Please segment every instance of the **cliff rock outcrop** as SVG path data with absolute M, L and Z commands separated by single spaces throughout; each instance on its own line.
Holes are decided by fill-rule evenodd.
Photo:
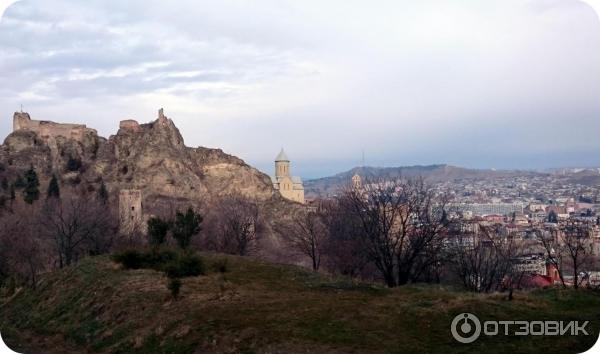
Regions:
M 278 218 L 274 213 L 291 212 L 298 206 L 283 199 L 273 188 L 269 176 L 250 166 L 240 159 L 225 153 L 219 149 L 212 149 L 203 147 L 193 148 L 185 146 L 182 136 L 172 120 L 164 116 L 161 110 L 157 119 L 145 125 L 131 120 L 121 122 L 118 132 L 105 140 L 90 129 L 79 139 L 55 136 L 48 140 L 31 130 L 18 130 L 10 134 L 0 147 L 0 176 L 12 180 L 32 165 L 40 175 L 41 190 L 44 191 L 52 174 L 56 174 L 63 185 L 75 185 L 90 191 L 97 190 L 103 181 L 109 192 L 109 202 L 116 207 L 120 190 L 129 189 L 142 190 L 144 213 L 152 214 L 166 208 L 180 208 L 190 205 L 218 203 L 219 198 L 225 195 L 239 192 L 256 200 L 262 205 L 271 224 Z

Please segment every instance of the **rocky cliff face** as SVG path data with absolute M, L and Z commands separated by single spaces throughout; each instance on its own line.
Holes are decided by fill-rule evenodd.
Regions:
M 122 128 L 107 140 L 94 134 L 87 135 L 82 142 L 60 137 L 45 143 L 35 133 L 27 131 L 17 131 L 9 135 L 0 148 L 0 161 L 10 175 L 34 166 L 40 175 L 42 181 L 50 178 L 52 173 L 57 173 L 63 183 L 78 183 L 89 184 L 92 189 L 102 180 L 113 190 L 128 188 L 141 189 L 145 196 L 161 196 L 193 200 L 203 200 L 237 191 L 262 201 L 276 197 L 268 176 L 253 168 L 240 159 L 226 154 L 218 149 L 186 147 L 179 131 L 170 119 L 163 117 L 150 123 L 140 125 L 137 129 L 129 128 Z M 74 165 L 69 166 L 69 160 L 81 161 L 81 168 L 74 169 Z
M 142 190 L 145 197 L 152 198 L 164 197 L 174 199 L 197 201 L 217 198 L 222 195 L 238 191 L 262 201 L 268 200 L 276 196 L 270 184 L 269 177 L 248 165 L 238 158 L 228 155 L 217 149 L 197 148 L 186 147 L 178 130 L 170 119 L 160 118 L 151 123 L 140 125 L 138 130 L 121 128 L 116 135 L 112 136 L 104 143 L 100 144 L 91 172 L 96 178 L 100 177 L 113 188 L 129 188 Z
M 45 142 L 33 132 L 17 131 L 9 135 L 0 147 L 0 177 L 12 180 L 32 165 L 39 174 L 43 193 L 53 173 L 58 176 L 62 186 L 74 186 L 90 191 L 97 190 L 103 180 L 109 191 L 111 204 L 116 204 L 120 189 L 138 189 L 142 191 L 145 213 L 151 214 L 160 209 L 215 203 L 222 196 L 239 191 L 263 204 L 270 220 L 277 219 L 275 213 L 287 213 L 298 206 L 283 199 L 273 188 L 269 177 L 238 158 L 227 154 L 220 150 L 201 147 L 195 148 L 186 147 L 179 131 L 172 121 L 161 114 L 159 118 L 151 123 L 139 125 L 132 121 L 123 122 L 117 134 L 106 139 L 91 133 L 80 141 L 59 137 Z

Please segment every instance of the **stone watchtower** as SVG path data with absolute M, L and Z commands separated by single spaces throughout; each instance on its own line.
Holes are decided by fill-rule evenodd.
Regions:
M 31 119 L 29 114 L 24 112 L 15 112 L 13 118 L 13 132 L 19 130 L 27 129 L 31 123 Z
M 142 195 L 141 190 L 132 190 L 121 190 L 119 194 L 119 215 L 120 231 L 124 234 L 131 234 L 137 232 L 145 232 L 145 226 L 143 222 L 142 199 Z

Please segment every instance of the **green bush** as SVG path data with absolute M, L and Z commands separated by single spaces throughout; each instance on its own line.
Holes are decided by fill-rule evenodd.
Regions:
M 205 274 L 204 265 L 201 258 L 197 256 L 193 255 L 183 255 L 177 259 L 167 264 L 164 270 L 169 278 L 174 278 L 196 276 L 200 275 Z
M 179 295 L 181 286 L 182 284 L 180 279 L 178 278 L 171 278 L 169 281 L 168 285 L 168 289 L 169 289 L 173 298 L 177 299 Z
M 162 220 L 161 218 L 157 217 L 152 217 L 147 221 L 148 229 L 148 233 L 149 243 L 154 246 L 159 246 L 165 243 L 167 234 L 169 230 L 170 226 L 170 222 L 166 220 Z
M 146 264 L 145 260 L 145 256 L 142 252 L 135 250 L 125 250 L 125 251 L 113 255 L 112 257 L 115 262 L 122 264 L 124 268 L 129 269 L 136 269 L 143 268 Z
M 205 274 L 204 267 L 202 260 L 199 256 L 191 255 L 187 255 L 180 258 L 180 266 L 184 277 L 185 276 L 196 276 Z
M 172 235 L 182 249 L 186 249 L 189 245 L 193 236 L 198 234 L 201 230 L 200 226 L 203 220 L 202 216 L 199 213 L 195 212 L 193 208 L 189 207 L 185 213 L 178 212 L 177 210 L 175 219 L 172 226 Z
M 221 259 L 219 259 L 214 261 L 212 265 L 212 268 L 214 272 L 225 273 L 229 271 L 228 260 L 225 258 Z
M 160 250 L 152 249 L 152 250 L 144 254 L 144 267 L 153 269 L 158 270 L 162 270 L 165 265 L 177 259 L 178 257 L 177 253 L 171 250 Z
M 164 272 L 170 278 L 175 278 L 195 276 L 206 274 L 203 261 L 199 256 L 191 254 L 182 254 L 169 250 L 159 250 L 153 249 L 145 252 L 136 250 L 127 250 L 112 256 L 113 260 L 118 263 L 122 264 L 125 269 L 152 269 Z

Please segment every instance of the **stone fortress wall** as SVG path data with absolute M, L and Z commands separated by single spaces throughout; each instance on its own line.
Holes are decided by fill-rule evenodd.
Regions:
M 137 132 L 141 130 L 141 128 L 139 124 L 136 120 L 130 120 L 124 120 L 120 121 L 119 128 L 120 129 L 135 132 Z
M 15 112 L 13 118 L 13 131 L 32 131 L 38 134 L 40 138 L 46 141 L 50 139 L 60 136 L 74 139 L 78 141 L 82 141 L 86 133 L 98 134 L 96 130 L 89 128 L 82 124 L 71 124 L 57 123 L 49 121 L 32 120 L 29 114 L 25 112 Z
M 32 120 L 28 112 L 15 112 L 13 118 L 13 132 L 20 131 L 29 131 L 34 132 L 43 140 L 47 143 L 52 143 L 56 137 L 62 137 L 82 142 L 87 134 L 93 133 L 97 136 L 97 131 L 82 124 L 56 123 L 51 121 Z M 147 228 L 142 202 L 142 191 L 135 189 L 122 189 L 119 193 L 118 203 L 120 231 L 125 234 L 131 234 L 140 232 L 145 233 Z M 120 129 L 132 132 L 138 132 L 142 130 L 142 127 L 136 120 L 122 120 L 119 125 Z M 168 120 L 164 115 L 163 109 L 160 109 L 158 123 L 165 124 Z
M 13 131 L 29 131 L 34 132 L 47 143 L 55 143 L 55 138 L 60 136 L 65 138 L 83 142 L 85 137 L 92 133 L 97 135 L 97 131 L 82 124 L 70 124 L 58 123 L 50 121 L 32 120 L 29 114 L 25 112 L 15 112 L 13 118 Z M 137 189 L 121 189 L 119 193 L 118 202 L 120 231 L 125 234 L 132 234 L 138 232 L 145 233 L 147 226 L 146 221 L 147 215 L 143 214 L 142 191 Z M 276 161 L 276 175 L 273 179 L 273 187 L 280 192 L 284 198 L 300 203 L 304 203 L 304 190 L 302 181 L 299 177 L 291 176 L 289 167 L 290 161 L 282 150 Z M 130 119 L 120 121 L 119 129 L 126 132 L 141 132 L 146 125 L 141 125 L 135 120 Z M 165 125 L 170 123 L 161 107 L 156 124 Z
M 126 119 L 128 120 L 124 120 L 120 121 L 119 125 L 119 129 L 125 131 L 134 132 L 138 132 L 142 130 L 142 125 L 140 125 L 136 120 L 130 119 Z M 164 124 L 162 125 L 168 124 L 168 118 L 164 115 L 164 111 L 162 107 L 158 112 L 158 121 L 157 119 L 158 124 Z

